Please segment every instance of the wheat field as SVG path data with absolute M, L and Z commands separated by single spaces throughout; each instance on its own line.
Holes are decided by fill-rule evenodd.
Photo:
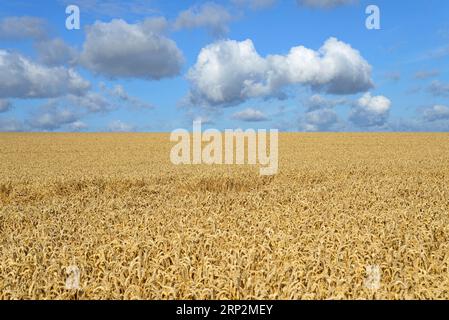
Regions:
M 71 134 L 1 133 L 0 141 L 0 299 L 431 299 L 449 299 L 449 134 L 280 134 L 279 173 L 272 177 L 259 177 L 257 166 L 175 166 L 171 164 L 169 134 Z M 66 288 L 69 266 L 79 267 L 79 289 Z M 368 286 L 370 268 L 379 268 L 379 286 Z

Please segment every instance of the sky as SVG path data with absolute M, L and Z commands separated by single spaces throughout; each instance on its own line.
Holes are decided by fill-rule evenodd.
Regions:
M 13 0 L 2 3 L 0 10 L 0 131 L 85 132 L 167 132 L 180 128 L 191 129 L 193 120 L 201 120 L 204 128 L 231 129 L 263 128 L 299 132 L 359 132 L 424 131 L 447 132 L 449 128 L 449 3 L 445 0 L 373 0 L 226 0 L 218 1 L 130 0 L 45 0 L 37 1 Z M 368 5 L 375 5 L 379 10 L 379 29 L 366 28 L 366 20 L 372 18 L 372 11 L 366 12 Z M 71 12 L 65 10 L 70 4 L 79 7 L 80 29 L 67 28 L 67 19 L 73 23 Z

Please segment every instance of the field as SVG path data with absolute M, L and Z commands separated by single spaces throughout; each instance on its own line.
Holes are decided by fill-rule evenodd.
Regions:
M 168 134 L 4 134 L 0 138 L 0 299 L 371 299 L 375 298 L 388 299 L 449 299 L 449 134 L 281 134 L 279 144 L 279 174 L 273 177 L 260 177 L 258 166 L 173 166 L 169 160 L 170 144 Z M 79 289 L 66 288 L 68 273 L 73 266 L 79 269 Z M 379 270 L 379 285 L 370 286 L 370 267 Z

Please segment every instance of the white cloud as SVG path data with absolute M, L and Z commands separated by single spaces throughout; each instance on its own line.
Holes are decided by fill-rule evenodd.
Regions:
M 0 83 L 3 83 L 0 87 L 0 98 L 48 98 L 61 96 L 67 94 L 81 95 L 89 89 L 90 83 L 82 78 L 75 70 L 62 67 L 49 67 L 39 64 L 33 62 L 21 55 L 16 53 L 0 50 Z
M 322 8 L 327 9 L 345 5 L 353 4 L 358 2 L 358 0 L 297 0 L 297 3 L 300 5 L 315 8 Z
M 182 12 L 178 16 L 174 24 L 175 29 L 188 29 L 204 27 L 208 29 L 213 36 L 222 36 L 228 32 L 228 28 L 227 24 L 232 20 L 232 16 L 223 6 L 210 2 L 206 2 L 200 6 L 196 6 Z
M 391 105 L 391 101 L 387 98 L 383 96 L 373 96 L 369 93 L 365 93 L 353 106 L 349 118 L 351 122 L 361 127 L 366 127 L 381 126 L 385 124 L 388 118 Z
M 0 113 L 7 112 L 11 107 L 11 102 L 9 100 L 1 99 L 0 100 Z
M 254 97 L 266 97 L 278 95 L 282 88 L 293 84 L 308 86 L 317 91 L 322 91 L 333 94 L 352 94 L 366 91 L 372 87 L 371 72 L 371 67 L 358 51 L 347 44 L 330 37 L 318 51 L 311 50 L 301 46 L 292 48 L 287 55 L 270 55 L 264 58 L 258 54 L 251 40 L 246 40 L 241 42 L 230 40 L 218 41 L 202 49 L 195 64 L 189 71 L 187 77 L 191 84 L 191 89 L 188 98 L 192 104 L 215 105 L 228 105 L 237 104 Z
M 240 6 L 247 6 L 251 8 L 252 9 L 261 9 L 270 7 L 275 4 L 277 0 L 232 0 L 233 3 Z
M 149 19 L 141 23 L 129 24 L 123 20 L 117 19 L 107 23 L 97 21 L 94 25 L 90 26 L 86 29 L 86 38 L 80 60 L 85 67 L 94 72 L 100 74 L 113 78 L 125 78 L 158 79 L 175 76 L 179 74 L 182 65 L 184 61 L 183 55 L 176 45 L 174 41 L 166 37 L 160 33 L 161 25 L 160 19 L 155 18 L 159 20 Z
M 123 122 L 119 120 L 116 120 L 109 123 L 108 128 L 109 131 L 116 132 L 128 132 L 136 130 L 134 126 Z
M 48 66 L 58 66 L 67 64 L 72 65 L 76 64 L 78 56 L 77 51 L 72 47 L 67 44 L 60 38 L 56 38 L 50 40 L 40 41 L 35 44 L 36 49 L 38 54 L 38 58 L 40 62 Z
M 445 120 L 449 119 L 449 107 L 448 107 L 444 105 L 434 105 L 434 106 L 424 109 L 423 115 L 425 120 L 431 122 L 441 120 Z
M 249 108 L 242 111 L 234 113 L 232 117 L 237 120 L 241 121 L 250 122 L 260 122 L 269 120 L 268 118 L 262 111 L 251 108 Z
M 0 20 L 0 39 L 9 40 L 41 40 L 47 37 L 48 33 L 48 28 L 47 24 L 45 20 L 40 18 L 34 17 L 22 16 L 24 17 L 7 17 Z

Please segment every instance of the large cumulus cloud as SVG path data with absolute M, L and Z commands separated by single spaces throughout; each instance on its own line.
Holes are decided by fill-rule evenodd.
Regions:
M 80 60 L 84 66 L 95 73 L 104 75 L 113 78 L 123 78 L 158 79 L 175 76 L 179 73 L 184 60 L 182 53 L 178 48 L 175 42 L 162 34 L 161 19 L 151 19 L 135 24 L 129 24 L 123 20 L 119 19 L 115 19 L 108 23 L 97 21 L 94 25 L 90 26 L 86 29 L 86 38 Z
M 366 91 L 372 87 L 371 72 L 371 66 L 358 52 L 349 45 L 334 38 L 329 38 L 317 52 L 313 50 L 300 46 L 292 48 L 287 55 L 270 55 L 264 58 L 258 54 L 251 40 L 240 41 L 226 40 L 216 42 L 202 49 L 195 64 L 188 73 L 187 77 L 192 85 L 189 95 L 190 102 L 194 104 L 213 105 L 230 105 L 240 103 L 250 98 L 273 96 L 279 95 L 280 91 L 288 85 L 299 85 L 308 86 L 315 90 L 333 94 L 353 94 Z

